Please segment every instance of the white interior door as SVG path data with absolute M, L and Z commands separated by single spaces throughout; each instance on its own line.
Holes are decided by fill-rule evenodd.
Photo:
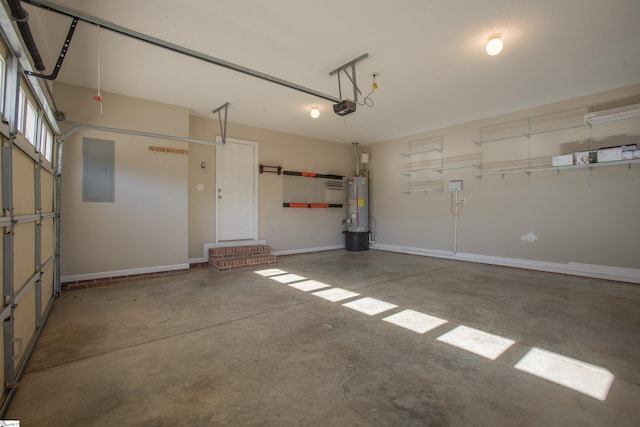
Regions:
M 247 240 L 257 240 L 258 235 L 257 228 L 257 144 L 253 142 L 237 140 L 227 138 L 225 145 L 217 145 L 216 153 L 216 242 Z

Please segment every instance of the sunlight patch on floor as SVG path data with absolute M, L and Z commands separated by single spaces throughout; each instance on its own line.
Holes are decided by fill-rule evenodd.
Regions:
M 343 306 L 347 307 L 365 314 L 372 316 L 397 307 L 397 305 L 389 303 L 369 297 L 365 297 L 354 301 L 343 304 Z
M 603 401 L 606 399 L 615 377 L 611 372 L 601 367 L 534 347 L 515 365 L 516 369 L 523 371 Z
M 442 325 L 442 324 L 447 323 L 447 320 L 409 309 L 407 309 L 382 319 L 385 321 L 404 328 L 420 334 L 423 334 Z
M 255 271 L 253 272 L 262 276 L 267 277 L 283 274 L 285 274 L 288 272 L 278 269 L 267 269 L 263 270 Z
M 308 280 L 306 281 L 289 284 L 289 286 L 305 292 L 307 292 L 325 288 L 332 286 L 318 281 L 312 280 Z
M 314 292 L 313 295 L 317 296 L 324 299 L 332 302 L 336 302 L 355 297 L 361 295 L 358 293 L 346 290 L 345 289 L 336 287 L 330 289 L 317 292 Z
M 513 340 L 461 325 L 457 327 L 437 338 L 437 340 L 451 345 L 489 359 L 493 361 L 516 342 Z
M 286 284 L 299 281 L 305 280 L 308 278 L 294 274 L 283 274 L 285 275 L 273 276 L 268 277 L 273 280 L 277 281 L 281 283 Z

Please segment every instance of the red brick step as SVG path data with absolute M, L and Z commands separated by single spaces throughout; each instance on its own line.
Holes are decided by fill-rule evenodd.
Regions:
M 277 262 L 277 256 L 270 254 L 271 248 L 267 245 L 249 245 L 247 246 L 221 247 L 209 249 L 209 264 L 219 271 L 226 271 L 238 269 L 272 264 Z

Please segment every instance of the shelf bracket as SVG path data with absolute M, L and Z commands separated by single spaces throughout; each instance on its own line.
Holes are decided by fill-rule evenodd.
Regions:
M 281 166 L 270 166 L 262 164 L 260 164 L 259 167 L 259 172 L 260 174 L 267 173 L 275 173 L 278 175 L 282 175 L 283 171 L 283 167 Z

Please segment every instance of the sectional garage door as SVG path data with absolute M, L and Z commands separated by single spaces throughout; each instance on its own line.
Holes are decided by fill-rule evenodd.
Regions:
M 2 402 L 0 415 L 4 412 L 11 396 L 15 390 L 17 380 L 24 369 L 29 355 L 53 301 L 54 293 L 55 225 L 54 201 L 55 175 L 52 167 L 54 138 L 51 126 L 34 94 L 34 89 L 24 77 L 17 59 L 2 45 L 0 49 L 0 70 L 2 123 L 0 123 L 1 161 L 0 185 L 2 200 L 2 213 L 0 220 L 2 231 L 2 244 L 0 248 L 0 271 L 3 281 L 3 297 L 0 317 L 3 326 L 0 330 L 0 359 L 3 363 L 2 376 Z

